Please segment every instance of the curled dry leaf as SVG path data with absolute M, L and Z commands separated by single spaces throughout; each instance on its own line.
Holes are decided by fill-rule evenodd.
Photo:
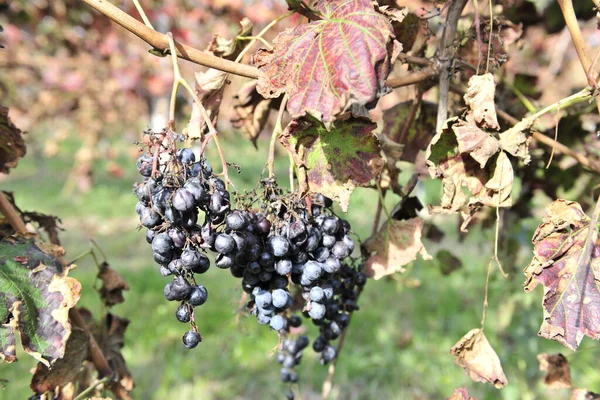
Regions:
M 100 295 L 103 302 L 108 307 L 124 302 L 123 291 L 129 291 L 129 286 L 123 277 L 107 263 L 103 262 L 100 267 L 97 277 L 102 281 L 102 285 L 100 289 Z
M 271 110 L 280 108 L 281 99 L 266 99 L 256 91 L 257 81 L 251 81 L 242 86 L 233 99 L 233 110 L 235 115 L 231 116 L 230 121 L 235 128 L 242 129 L 255 146 L 258 138 L 267 123 Z
M 530 137 L 528 134 L 535 121 L 533 118 L 525 118 L 517 123 L 511 128 L 499 134 L 499 144 L 501 149 L 522 160 L 525 164 L 529 164 L 531 158 L 528 150 L 529 148 Z
M 577 389 L 573 390 L 571 400 L 600 400 L 600 394 L 595 393 L 583 388 L 579 388 L 581 389 Z
M 213 125 L 216 125 L 224 92 L 228 81 L 228 74 L 222 71 L 215 69 L 208 69 L 207 71 L 195 73 L 195 90 Z M 216 34 L 207 50 L 220 57 L 232 60 L 236 57 L 249 42 L 246 40 L 240 40 L 239 37 L 251 36 L 253 25 L 246 17 L 240 22 L 241 26 L 236 39 L 226 39 Z M 200 139 L 208 130 L 206 122 L 202 116 L 198 105 L 194 102 L 192 106 L 192 110 L 188 124 L 184 131 L 188 139 L 195 140 Z
M 296 166 L 306 170 L 306 183 L 308 191 L 312 193 L 320 193 L 338 202 L 343 210 L 347 211 L 351 194 L 357 186 L 369 186 L 372 179 L 376 178 L 383 168 L 384 162 L 380 155 L 380 151 L 377 139 L 372 132 L 376 126 L 369 119 L 346 114 L 342 119 L 338 120 L 332 130 L 328 131 L 322 123 L 313 119 L 304 119 L 294 120 L 288 124 L 279 139 L 293 157 Z
M 79 300 L 81 285 L 76 279 L 67 276 L 68 271 L 55 256 L 37 246 L 33 237 L 13 236 L 0 241 L 0 303 L 0 358 L 8 362 L 17 361 L 15 335 L 19 333 L 24 351 L 48 367 L 64 355 L 67 341 L 71 333 L 71 326 L 68 315 L 69 311 Z
M 417 254 L 421 254 L 424 259 L 428 260 L 432 258 L 427 252 L 421 240 L 423 226 L 424 220 L 418 217 L 406 220 L 388 220 L 380 229 L 375 236 L 371 237 L 363 243 L 363 250 L 370 255 L 366 262 L 364 271 L 367 276 L 372 277 L 377 280 L 385 276 L 406 271 L 403 267 L 417 258 Z
M 590 234 L 590 219 L 583 211 L 577 202 L 559 199 L 547 206 L 543 218 L 532 239 L 534 257 L 524 271 L 526 278 L 525 291 L 530 292 L 539 284 L 544 285 L 543 307 L 544 313 L 539 335 L 545 338 L 555 340 L 572 350 L 576 350 L 584 336 L 596 339 L 600 339 L 600 241 L 596 230 Z
M 475 398 L 471 397 L 468 393 L 467 389 L 463 387 L 464 388 L 459 388 L 455 390 L 453 394 L 448 400 L 476 400 Z
M 494 99 L 495 91 L 495 84 L 493 75 L 490 72 L 485 74 L 472 76 L 469 80 L 467 92 L 464 96 L 464 100 L 469 107 L 475 122 L 478 126 L 484 129 L 490 129 L 499 130 L 500 128 L 497 118 Z
M 440 207 L 430 207 L 430 212 L 449 214 L 461 212 L 465 221 L 461 229 L 465 230 L 468 223 L 476 211 L 483 206 L 496 207 L 511 207 L 511 195 L 514 178 L 514 172 L 510 161 L 505 152 L 499 151 L 490 158 L 489 146 L 485 144 L 489 135 L 485 132 L 479 133 L 467 132 L 462 130 L 460 121 L 455 117 L 447 121 L 442 131 L 435 135 L 426 153 L 428 169 L 431 176 L 442 181 L 443 193 Z M 485 160 L 485 169 L 480 166 Z M 458 129 L 453 129 L 456 124 L 460 125 Z M 478 161 L 473 157 L 474 153 Z
M 571 378 L 570 367 L 567 359 L 561 354 L 552 354 L 542 353 L 537 356 L 540 371 L 546 371 L 547 373 L 544 379 L 544 383 L 548 386 L 549 389 L 570 388 L 571 386 Z
M 76 376 L 82 369 L 82 364 L 86 359 L 88 355 L 89 337 L 82 329 L 74 328 L 67 342 L 64 357 L 56 361 L 50 370 L 46 365 L 39 362 L 33 376 L 30 387 L 35 393 L 40 394 L 65 386 L 72 382 Z
M 259 70 L 258 92 L 266 97 L 275 98 L 286 92 L 290 97 L 286 108 L 294 119 L 308 114 L 323 122 L 328 130 L 338 114 L 345 112 L 353 104 L 372 106 L 383 95 L 389 92 L 384 83 L 401 48 L 400 44 L 394 40 L 391 24 L 385 16 L 374 11 L 371 0 L 318 0 L 310 7 L 325 17 L 283 32 L 274 39 L 274 48 L 270 50 L 261 49 L 252 57 L 252 62 Z
M 22 135 L 22 131 L 17 128 L 12 122 L 8 115 L 9 109 L 1 105 L 0 106 L 0 173 L 8 173 L 10 168 L 16 167 L 19 158 L 23 157 L 26 152 L 26 147 Z
M 468 154 L 476 161 L 480 164 L 481 168 L 485 167 L 489 159 L 494 156 L 498 152 L 500 148 L 498 140 L 494 137 L 481 129 L 469 120 L 465 121 L 460 120 L 451 126 L 454 133 L 455 133 L 459 152 Z
M 450 351 L 454 358 L 455 363 L 464 368 L 471 379 L 477 382 L 489 382 L 498 389 L 504 387 L 508 382 L 501 365 L 500 360 L 481 329 L 472 329 L 455 344 Z

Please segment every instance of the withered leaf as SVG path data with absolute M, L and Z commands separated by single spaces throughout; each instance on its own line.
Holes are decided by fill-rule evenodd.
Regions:
M 56 361 L 50 370 L 46 365 L 39 362 L 33 376 L 30 387 L 35 393 L 42 394 L 58 387 L 62 387 L 72 382 L 75 377 L 82 369 L 82 363 L 87 359 L 89 340 L 88 336 L 82 329 L 74 328 L 71 333 L 67 342 L 64 357 Z
M 467 389 L 463 387 L 464 388 L 459 388 L 455 390 L 453 394 L 448 400 L 475 400 L 475 398 L 471 397 L 468 393 Z
M 338 202 L 345 212 L 348 208 L 350 196 L 357 186 L 368 186 L 373 179 L 381 172 L 384 162 L 380 155 L 377 138 L 371 133 L 375 126 L 368 118 L 356 117 L 346 114 L 343 119 L 338 120 L 332 130 L 328 131 L 322 123 L 313 119 L 301 119 L 290 122 L 280 137 L 281 142 L 291 154 L 297 166 L 306 170 L 306 176 L 309 193 L 320 193 Z
M 16 167 L 19 158 L 23 157 L 26 152 L 26 148 L 22 133 L 12 122 L 8 115 L 9 109 L 1 105 L 0 106 L 0 173 L 8 173 L 10 169 Z
M 489 382 L 498 389 L 506 385 L 508 382 L 501 365 L 500 360 L 481 329 L 472 329 L 455 344 L 450 351 L 454 358 L 455 363 L 464 368 L 470 378 L 477 382 Z
M 317 0 L 310 8 L 322 14 L 323 18 L 280 33 L 273 41 L 275 47 L 271 50 L 261 49 L 252 57 L 252 63 L 259 68 L 258 92 L 267 97 L 277 97 L 286 92 L 289 96 L 287 108 L 293 118 L 301 117 L 308 113 L 325 124 L 328 129 L 337 115 L 349 109 L 352 104 L 371 105 L 386 92 L 385 81 L 401 46 L 394 38 L 391 25 L 385 16 L 375 12 L 371 0 Z
M 230 121 L 235 128 L 242 129 L 255 146 L 258 138 L 267 123 L 270 112 L 273 108 L 278 109 L 281 103 L 281 99 L 266 99 L 256 91 L 257 81 L 251 81 L 242 86 L 233 99 L 233 110 L 235 114 L 231 116 Z
M 592 232 L 591 239 L 588 243 L 590 226 L 590 219 L 583 211 L 577 202 L 559 199 L 547 206 L 543 218 L 532 239 L 534 257 L 524 271 L 526 278 L 525 291 L 530 293 L 539 283 L 544 286 L 543 308 L 544 312 L 539 335 L 545 338 L 555 340 L 572 350 L 576 350 L 584 336 L 596 339 L 600 339 L 600 242 L 597 231 Z
M 427 252 L 421 240 L 422 231 L 424 222 L 422 218 L 418 217 L 406 220 L 388 220 L 380 229 L 375 236 L 371 237 L 363 243 L 363 247 L 366 253 L 371 254 L 366 262 L 364 271 L 367 276 L 372 277 L 376 280 L 388 275 L 406 271 L 403 267 L 417 258 L 417 254 L 421 254 L 424 259 L 431 259 L 431 257 Z
M 129 286 L 123 277 L 107 263 L 103 262 L 100 267 L 97 277 L 102 281 L 102 285 L 100 289 L 100 295 L 105 305 L 108 307 L 124 302 L 123 291 L 129 290 Z
M 527 165 L 531 159 L 528 149 L 530 138 L 527 134 L 536 120 L 532 118 L 525 118 L 517 123 L 511 128 L 499 134 L 499 142 L 500 148 L 514 156 L 520 158 Z
M 464 96 L 464 100 L 469 107 L 475 122 L 478 126 L 484 129 L 492 129 L 499 130 L 500 128 L 497 118 L 494 99 L 495 91 L 495 85 L 493 76 L 490 72 L 482 75 L 474 75 L 469 79 L 467 92 Z
M 238 33 L 234 39 L 225 38 L 219 35 L 215 35 L 209 44 L 207 50 L 211 52 L 216 56 L 230 60 L 234 60 L 249 42 L 248 40 L 239 40 L 242 37 L 252 36 L 253 24 L 249 19 L 244 17 L 240 22 L 240 28 Z
M 570 367 L 567 359 L 561 354 L 552 354 L 542 353 L 537 356 L 540 371 L 546 371 L 547 373 L 544 379 L 544 383 L 548 386 L 549 389 L 570 388 L 571 386 L 571 378 Z
M 474 123 L 469 123 L 469 121 L 459 121 L 452 125 L 452 129 L 456 136 L 458 144 L 458 151 L 461 153 L 467 153 L 476 161 L 480 164 L 481 168 L 485 167 L 489 159 L 499 152 L 499 142 L 495 137 L 477 127 Z
M 595 393 L 583 388 L 579 388 L 581 389 L 577 389 L 573 390 L 571 400 L 600 400 L 600 394 Z
M 0 241 L 0 303 L 0 358 L 8 362 L 17 361 L 15 335 L 19 333 L 24 351 L 46 366 L 50 366 L 58 359 L 63 357 L 66 343 L 71 333 L 71 326 L 68 316 L 69 311 L 79 300 L 81 285 L 76 279 L 67 276 L 68 271 L 55 256 L 36 245 L 33 237 L 13 236 Z

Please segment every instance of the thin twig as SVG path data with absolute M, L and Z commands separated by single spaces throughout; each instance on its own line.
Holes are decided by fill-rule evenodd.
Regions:
M 134 34 L 149 44 L 155 49 L 164 52 L 169 49 L 169 42 L 167 36 L 152 29 L 142 23 L 109 2 L 105 0 L 81 0 L 96 10 L 115 22 Z M 213 55 L 209 52 L 199 50 L 183 44 L 176 43 L 177 57 L 205 66 L 227 72 L 233 74 L 255 79 L 259 78 L 257 68 L 251 66 L 233 62 Z
M 83 400 L 87 398 L 86 396 L 90 394 L 93 390 L 100 385 L 107 383 L 110 379 L 111 378 L 107 376 L 97 381 L 78 394 L 73 400 Z
M 241 61 L 250 48 L 256 43 L 258 39 L 263 37 L 272 27 L 282 20 L 289 17 L 295 13 L 292 11 L 279 17 L 272 21 L 259 32 L 244 48 L 236 58 L 235 61 L 236 63 Z
M 2 191 L 0 191 L 0 213 L 2 213 L 14 230 L 18 233 L 26 233 L 27 231 L 26 225 L 13 206 Z
M 559 108 L 556 113 L 555 122 L 555 127 L 554 142 L 555 144 L 559 141 L 557 141 L 558 137 L 558 130 L 560 119 L 560 108 Z M 554 144 L 552 147 L 551 153 L 546 167 L 547 170 L 549 168 L 552 162 L 554 155 L 556 147 Z
M 429 79 L 439 74 L 437 71 L 430 67 L 429 67 L 419 71 L 414 72 L 406 76 L 399 78 L 388 79 L 386 82 L 387 87 L 396 88 L 412 85 Z
M 442 33 L 442 37 L 440 41 L 440 49 L 438 57 L 440 66 L 439 85 L 439 95 L 437 119 L 436 128 L 436 132 L 440 132 L 447 118 L 448 112 L 448 96 L 452 61 L 452 57 L 454 52 L 453 47 L 453 43 L 457 27 L 458 21 L 468 0 L 452 0 L 449 6 L 446 22 Z
M 155 30 L 147 16 L 144 11 L 143 8 L 139 2 L 139 0 L 132 0 L 145 25 L 149 28 L 153 30 Z
M 341 354 L 341 351 L 345 342 L 346 335 L 349 327 L 350 323 L 344 329 L 341 334 L 339 340 L 337 348 L 337 356 L 332 362 L 328 369 L 328 374 L 326 379 L 323 384 L 321 396 L 322 400 L 327 400 L 331 391 L 333 384 L 333 379 L 335 372 L 337 363 Z M 357 302 L 362 292 L 364 286 L 359 289 L 356 297 L 355 302 Z M 349 314 L 349 323 L 351 321 L 354 311 Z
M 270 141 L 268 158 L 267 161 L 267 167 L 270 180 L 275 177 L 274 170 L 275 146 L 278 137 L 283 131 L 282 122 L 283 116 L 288 99 L 288 95 L 285 94 L 280 106 L 277 118 Z

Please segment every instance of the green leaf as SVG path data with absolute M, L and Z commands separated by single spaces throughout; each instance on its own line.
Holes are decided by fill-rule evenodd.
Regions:
M 64 268 L 60 260 L 53 255 L 37 246 L 33 237 L 8 237 L 0 243 L 0 358 L 10 362 L 17 361 L 15 335 L 19 333 L 24 351 L 47 366 L 64 355 L 65 346 L 71 331 L 68 312 L 78 302 L 81 285 L 76 279 L 67 277 L 68 269 Z
M 314 193 L 320 193 L 339 202 L 343 210 L 347 210 L 351 194 L 357 186 L 369 186 L 372 179 L 376 178 L 383 168 L 384 162 L 380 155 L 378 140 L 372 133 L 376 125 L 366 118 L 347 115 L 344 120 L 339 120 L 333 129 L 328 132 L 323 123 L 312 119 L 293 120 L 286 128 L 280 138 L 281 143 L 286 147 L 293 157 L 297 166 L 306 170 L 306 182 L 308 191 Z

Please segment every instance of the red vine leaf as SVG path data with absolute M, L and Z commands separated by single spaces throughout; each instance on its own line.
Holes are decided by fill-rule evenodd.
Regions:
M 107 263 L 105 262 L 101 264 L 97 277 L 103 282 L 99 292 L 102 300 L 107 307 L 109 307 L 124 302 L 123 291 L 129 290 L 129 286 L 123 277 Z
M 576 202 L 559 199 L 547 206 L 542 221 L 533 236 L 534 254 L 532 261 L 525 269 L 525 291 L 530 293 L 539 283 L 544 286 L 543 308 L 544 313 L 539 335 L 545 338 L 555 340 L 572 350 L 576 350 L 584 336 L 596 339 L 600 339 L 600 262 L 600 241 L 596 232 L 590 234 L 590 219 Z
M 544 382 L 550 389 L 571 388 L 571 378 L 570 367 L 567 359 L 561 354 L 552 354 L 542 353 L 537 356 L 540 371 L 546 371 L 547 373 L 544 379 Z
M 571 400 L 600 400 L 600 394 L 595 393 L 583 388 L 579 388 L 581 389 L 577 389 L 573 390 Z
M 9 169 L 16 167 L 19 158 L 23 157 L 26 152 L 26 147 L 22 136 L 22 132 L 14 125 L 8 115 L 9 109 L 1 105 L 0 106 L 0 173 L 9 173 Z
M 489 382 L 499 389 L 506 385 L 508 382 L 501 365 L 500 360 L 481 329 L 472 329 L 453 346 L 450 352 L 455 358 L 455 363 L 464 368 L 471 379 L 477 382 Z
M 279 97 L 283 92 L 289 95 L 287 108 L 293 118 L 302 117 L 307 113 L 320 120 L 329 128 L 337 115 L 347 110 L 353 104 L 370 105 L 387 92 L 385 82 L 392 64 L 401 48 L 400 44 L 395 41 L 391 25 L 385 16 L 374 11 L 371 0 L 317 0 L 311 8 L 320 13 L 323 18 L 280 33 L 274 40 L 274 48 L 270 50 L 261 49 L 252 57 L 252 63 L 259 68 L 258 92 L 267 97 Z
M 424 259 L 428 260 L 432 258 L 427 252 L 421 240 L 423 225 L 424 222 L 422 218 L 418 217 L 406 220 L 388 220 L 380 229 L 377 234 L 363 243 L 363 248 L 371 256 L 366 260 L 364 272 L 367 276 L 372 277 L 376 280 L 388 275 L 406 271 L 403 267 L 417 258 L 417 254 L 421 254 Z
M 448 400 L 476 400 L 475 398 L 471 397 L 468 393 L 467 389 L 465 387 L 461 388 L 456 388 L 453 394 Z
M 343 210 L 347 210 L 352 192 L 358 186 L 369 186 L 371 181 L 381 172 L 384 162 L 380 155 L 380 151 L 377 139 L 372 133 L 376 125 L 366 118 L 352 116 L 348 114 L 337 122 L 332 130 L 328 131 L 322 123 L 314 120 L 301 119 L 290 122 L 280 137 L 280 141 L 292 155 L 297 166 L 306 171 L 306 182 L 308 191 L 312 193 L 320 193 L 338 202 Z
M 39 362 L 33 376 L 30 387 L 36 394 L 42 394 L 51 390 L 55 390 L 58 387 L 62 387 L 72 382 L 77 374 L 81 371 L 83 362 L 85 361 L 88 355 L 89 337 L 82 329 L 73 329 L 67 343 L 64 357 L 56 361 L 50 370 L 46 365 Z
M 71 326 L 68 316 L 69 310 L 78 302 L 81 285 L 76 279 L 67 276 L 68 271 L 54 255 L 37 246 L 33 238 L 17 236 L 4 239 L 0 244 L 0 358 L 8 362 L 17 361 L 15 335 L 19 332 L 24 351 L 46 366 L 52 365 L 55 360 L 63 357 L 66 343 L 71 333 Z M 55 254 L 62 252 L 56 249 Z
M 493 76 L 490 72 L 483 75 L 474 75 L 469 79 L 467 92 L 464 96 L 464 100 L 470 108 L 473 119 L 478 126 L 484 129 L 492 129 L 499 130 L 500 128 L 497 118 L 494 99 L 495 91 L 495 85 Z

